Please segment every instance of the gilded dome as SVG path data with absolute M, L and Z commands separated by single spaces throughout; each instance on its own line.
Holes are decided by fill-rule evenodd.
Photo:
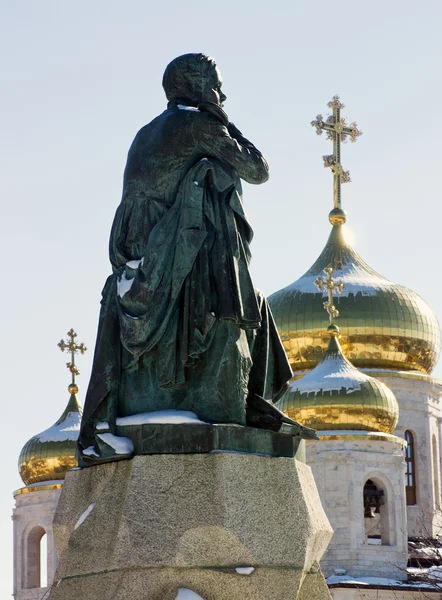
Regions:
M 302 424 L 320 431 L 339 430 L 361 430 L 392 434 L 397 424 L 399 409 L 395 395 L 386 385 L 356 369 L 344 356 L 337 337 L 331 337 L 325 354 L 320 363 L 311 371 L 300 379 L 291 381 L 288 389 L 278 402 L 276 406 L 291 418 Z
M 71 394 L 68 404 L 62 415 L 52 427 L 32 437 L 24 446 L 20 454 L 18 464 L 19 472 L 24 484 L 28 486 L 37 483 L 49 481 L 64 480 L 67 471 L 78 465 L 76 454 L 76 442 L 79 434 L 82 410 L 76 396 L 78 390 L 77 385 L 73 384 L 68 387 Z
M 345 291 L 335 300 L 339 315 L 340 341 L 345 355 L 355 367 L 431 372 L 439 357 L 441 342 L 440 328 L 435 314 L 425 301 L 412 291 L 386 279 L 370 268 L 345 240 L 343 226 L 336 220 L 325 248 L 315 263 L 300 279 L 269 297 L 269 301 L 279 332 L 292 367 L 295 372 L 314 368 L 321 360 L 327 347 L 328 337 L 324 329 L 325 317 L 321 301 L 327 292 L 318 292 L 313 284 L 316 278 L 329 263 L 336 268 L 336 277 L 345 283 Z

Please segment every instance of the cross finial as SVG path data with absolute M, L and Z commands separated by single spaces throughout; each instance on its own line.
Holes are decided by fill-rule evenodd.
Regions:
M 82 343 L 78 345 L 75 340 L 77 336 L 76 332 L 71 328 L 66 335 L 70 338 L 66 343 L 63 339 L 57 344 L 62 352 L 71 352 L 71 360 L 66 365 L 72 375 L 72 380 L 71 384 L 69 388 L 70 393 L 74 394 L 78 392 L 78 388 L 76 384 L 75 377 L 81 374 L 77 367 L 75 363 L 75 355 L 79 353 L 84 354 L 87 350 L 86 346 Z
M 314 283 L 317 288 L 321 291 L 325 288 L 328 293 L 328 300 L 322 304 L 329 315 L 330 324 L 328 330 L 331 336 L 337 337 L 339 334 L 339 328 L 334 323 L 334 318 L 339 317 L 339 312 L 334 305 L 333 293 L 335 292 L 339 294 L 344 290 L 345 285 L 342 281 L 337 282 L 332 276 L 336 269 L 330 264 L 324 269 L 324 273 L 328 276 L 326 278 L 319 276 Z
M 356 121 L 348 125 L 346 119 L 341 116 L 341 111 L 344 107 L 340 100 L 339 96 L 335 95 L 327 106 L 334 111 L 324 122 L 322 114 L 317 115 L 316 119 L 310 123 L 316 129 L 316 133 L 321 136 L 324 130 L 328 139 L 333 141 L 333 154 L 323 156 L 324 166 L 331 168 L 334 176 L 334 207 L 329 216 L 330 222 L 334 225 L 345 223 L 346 215 L 341 206 L 341 184 L 346 183 L 351 181 L 349 171 L 344 171 L 341 162 L 341 142 L 346 143 L 349 138 L 351 142 L 355 142 L 362 133 L 357 127 Z

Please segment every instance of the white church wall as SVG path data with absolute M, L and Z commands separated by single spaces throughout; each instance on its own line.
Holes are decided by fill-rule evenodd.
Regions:
M 15 506 L 12 517 L 14 530 L 14 554 L 13 595 L 16 600 L 40 600 L 47 592 L 47 588 L 52 584 L 57 564 L 57 557 L 52 528 L 52 521 L 61 491 L 61 489 L 41 489 L 37 487 L 31 488 L 23 488 L 15 493 Z M 41 537 L 46 534 L 46 556 L 42 556 Z M 47 585 L 42 588 L 41 573 L 46 571 Z M 27 489 L 34 490 L 23 493 Z
M 346 568 L 348 574 L 354 577 L 368 576 L 389 577 L 406 580 L 406 567 L 408 556 L 406 525 L 403 448 L 401 441 L 389 436 L 386 440 L 372 439 L 325 439 L 306 443 L 307 462 L 312 469 L 324 509 L 334 530 L 334 534 L 322 561 L 321 566 L 326 576 L 334 575 L 334 568 Z M 366 538 L 363 495 L 364 485 L 370 479 L 375 482 L 385 493 L 381 514 L 384 530 L 380 545 L 371 545 Z
M 400 409 L 399 421 L 394 435 L 404 437 L 406 430 L 411 431 L 414 437 L 415 446 L 416 482 L 416 504 L 407 505 L 408 524 L 407 531 L 409 537 L 436 537 L 442 533 L 442 511 L 441 502 L 442 498 L 441 477 L 441 439 L 440 435 L 441 413 L 440 399 L 442 395 L 442 383 L 427 376 L 411 376 L 406 373 L 395 373 L 389 376 L 384 373 L 376 373 L 374 376 L 388 385 L 396 395 Z

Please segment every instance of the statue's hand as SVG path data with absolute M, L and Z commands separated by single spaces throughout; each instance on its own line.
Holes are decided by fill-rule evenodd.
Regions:
M 227 128 L 231 137 L 235 139 L 242 145 L 248 148 L 255 148 L 254 146 L 242 133 L 234 124 L 235 123 L 230 122 Z
M 219 121 L 227 128 L 229 124 L 229 119 L 226 113 L 220 106 L 213 102 L 203 102 L 198 105 L 198 109 L 203 112 L 207 112 L 217 119 Z

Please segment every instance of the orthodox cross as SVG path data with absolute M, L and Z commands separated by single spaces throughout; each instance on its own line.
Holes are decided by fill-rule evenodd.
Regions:
M 323 303 L 324 309 L 328 312 L 330 321 L 330 327 L 334 329 L 335 328 L 334 319 L 339 316 L 339 312 L 334 305 L 333 292 L 342 293 L 346 285 L 341 281 L 338 283 L 332 276 L 336 269 L 330 264 L 324 269 L 324 273 L 328 276 L 326 278 L 318 276 L 314 283 L 317 288 L 321 291 L 325 288 L 328 293 L 328 301 Z
M 358 130 L 357 125 L 354 121 L 348 126 L 345 118 L 341 116 L 341 111 L 344 107 L 340 100 L 338 95 L 335 95 L 332 100 L 328 103 L 328 107 L 333 109 L 333 114 L 328 116 L 324 122 L 322 115 L 318 115 L 311 125 L 316 128 L 317 135 L 321 135 L 325 130 L 328 139 L 333 141 L 333 154 L 323 156 L 324 164 L 325 168 L 330 167 L 334 176 L 334 208 L 341 210 L 341 183 L 351 182 L 349 171 L 344 171 L 341 162 L 341 142 L 346 143 L 349 137 L 351 142 L 355 142 L 362 132 Z
M 57 345 L 61 350 L 63 352 L 71 352 L 71 361 L 65 364 L 72 374 L 72 386 L 76 386 L 75 377 L 81 373 L 78 369 L 75 364 L 75 355 L 79 353 L 84 354 L 87 350 L 86 346 L 82 343 L 78 345 L 76 342 L 77 333 L 71 328 L 67 335 L 70 339 L 66 342 L 62 339 Z

